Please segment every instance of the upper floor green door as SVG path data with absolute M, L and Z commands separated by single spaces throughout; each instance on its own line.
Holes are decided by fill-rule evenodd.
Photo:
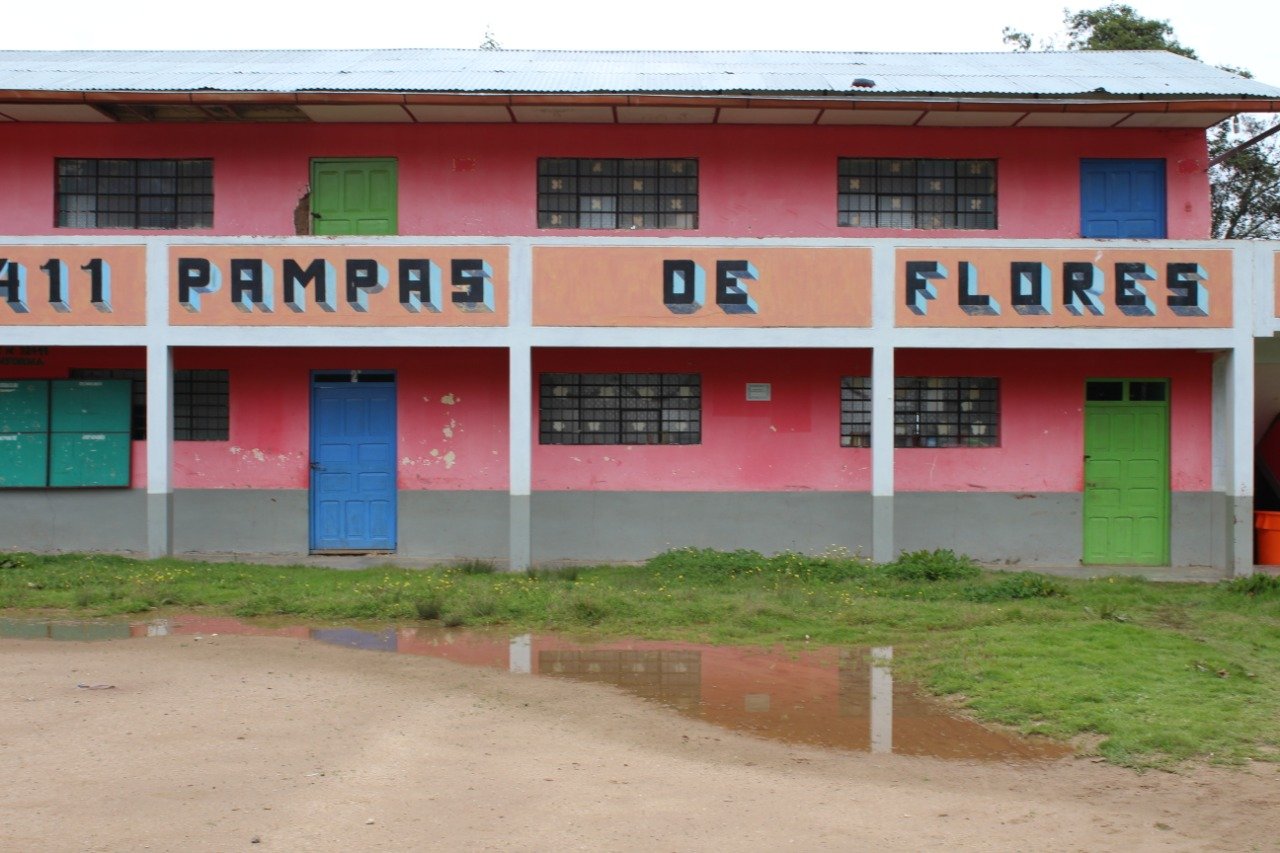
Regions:
M 1083 496 L 1084 538 L 1083 561 L 1087 564 L 1167 565 L 1169 561 L 1169 515 L 1170 511 L 1168 382 L 1164 380 L 1107 380 L 1087 381 L 1085 412 L 1084 492 Z
M 312 232 L 317 235 L 393 235 L 397 233 L 397 161 L 392 158 L 353 158 L 349 159 L 313 159 L 311 165 L 311 200 Z

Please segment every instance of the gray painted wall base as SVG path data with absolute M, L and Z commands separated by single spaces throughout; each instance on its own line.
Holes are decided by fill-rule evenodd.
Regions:
M 899 552 L 946 547 L 984 562 L 1024 566 L 1072 566 L 1081 564 L 1083 544 L 1082 493 L 928 493 L 914 492 L 895 495 L 895 541 Z M 1222 496 L 1214 493 L 1176 492 L 1171 495 L 1171 565 L 1226 567 L 1226 553 L 1221 526 L 1213 520 L 1221 514 Z
M 905 493 L 873 500 L 868 493 L 584 492 L 539 492 L 528 498 L 495 491 L 412 491 L 399 493 L 398 557 L 434 562 L 477 558 L 518 570 L 528 564 L 641 561 L 670 548 L 690 547 L 819 553 L 834 546 L 872 557 L 873 527 L 893 548 L 887 559 L 903 551 L 947 547 L 985 562 L 1031 567 L 1079 565 L 1083 543 L 1080 493 Z M 306 490 L 213 490 L 177 490 L 172 496 L 147 494 L 141 490 L 0 490 L 0 549 L 53 552 L 74 550 L 147 552 L 158 533 L 149 526 L 171 511 L 174 553 L 307 554 L 309 500 Z M 1171 565 L 1178 567 L 1208 566 L 1245 575 L 1252 571 L 1252 501 L 1204 492 L 1180 492 L 1171 497 Z
M 791 550 L 817 553 L 835 546 L 871 556 L 871 499 L 868 493 L 808 492 L 782 493 L 680 492 L 535 492 L 532 499 L 533 553 L 534 563 L 640 561 L 671 548 L 688 547 L 727 549 L 749 548 L 769 554 Z
M 0 549 L 45 552 L 85 551 L 121 552 L 145 552 L 147 548 L 147 497 L 145 491 L 132 489 L 69 489 L 0 491 Z
M 205 490 L 179 490 L 174 493 L 174 552 L 227 552 L 275 554 L 307 554 L 309 541 L 308 490 L 255 490 L 213 489 Z M 436 561 L 472 558 L 507 564 L 507 493 L 491 491 L 403 491 L 398 494 L 398 556 Z

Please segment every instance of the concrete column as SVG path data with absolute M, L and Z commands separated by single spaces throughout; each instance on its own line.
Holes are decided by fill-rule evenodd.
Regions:
M 871 386 L 872 406 L 871 428 L 872 460 L 872 559 L 878 562 L 889 562 L 896 556 L 894 525 L 894 398 L 895 354 L 891 344 L 873 346 L 872 355 Z
M 147 391 L 146 403 L 147 435 L 147 544 L 149 557 L 158 557 L 173 554 L 172 508 L 173 388 L 172 348 L 164 344 L 153 343 L 147 346 L 146 361 Z
M 1226 491 L 1228 533 L 1227 554 L 1232 573 L 1238 576 L 1252 574 L 1254 569 L 1253 540 L 1254 531 L 1253 502 L 1255 437 L 1254 432 L 1254 401 L 1255 361 L 1251 337 L 1246 348 L 1237 348 L 1226 355 L 1227 437 L 1228 458 L 1227 463 L 1228 480 Z
M 509 329 L 508 334 L 509 369 L 509 551 L 508 571 L 523 571 L 532 565 L 531 488 L 531 461 L 533 440 L 532 365 L 533 268 L 532 246 L 527 240 L 514 241 L 511 248 Z
M 531 463 L 533 435 L 532 430 L 532 371 L 530 346 L 513 346 L 509 350 L 509 569 L 514 572 L 526 570 L 532 562 L 531 532 Z

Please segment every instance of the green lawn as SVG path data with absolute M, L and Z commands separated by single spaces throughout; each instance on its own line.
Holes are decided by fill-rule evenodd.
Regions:
M 854 558 L 682 550 L 660 555 L 641 567 L 602 566 L 556 572 L 500 575 L 478 562 L 446 570 L 371 569 L 351 572 L 309 567 L 195 563 L 172 559 L 145 561 L 103 555 L 0 555 L 0 610 L 101 616 L 196 609 L 245 617 L 284 614 L 317 619 L 441 620 L 444 624 L 747 644 L 894 645 L 896 671 L 939 694 L 949 695 L 979 718 L 1062 739 L 1080 736 L 1110 761 L 1131 766 L 1169 766 L 1184 760 L 1280 760 L 1280 579 L 1262 576 L 1217 584 L 1170 584 L 1115 577 L 1089 581 L 1052 579 L 1028 573 L 986 573 L 948 552 L 916 553 L 884 567 Z

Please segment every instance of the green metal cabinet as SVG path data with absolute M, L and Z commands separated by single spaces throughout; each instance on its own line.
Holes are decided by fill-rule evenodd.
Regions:
M 0 433 L 0 488 L 40 488 L 47 486 L 48 468 L 48 434 L 44 432 L 26 433 Z
M 117 432 L 130 433 L 132 405 L 132 384 L 130 380 L 56 380 L 52 381 L 50 428 L 52 432 Z
M 56 432 L 51 435 L 49 476 L 49 487 L 97 487 L 128 486 L 130 481 L 130 436 L 128 432 L 98 432 L 82 433 Z
M 49 428 L 49 382 L 45 380 L 0 380 L 0 433 L 40 433 L 47 432 Z

